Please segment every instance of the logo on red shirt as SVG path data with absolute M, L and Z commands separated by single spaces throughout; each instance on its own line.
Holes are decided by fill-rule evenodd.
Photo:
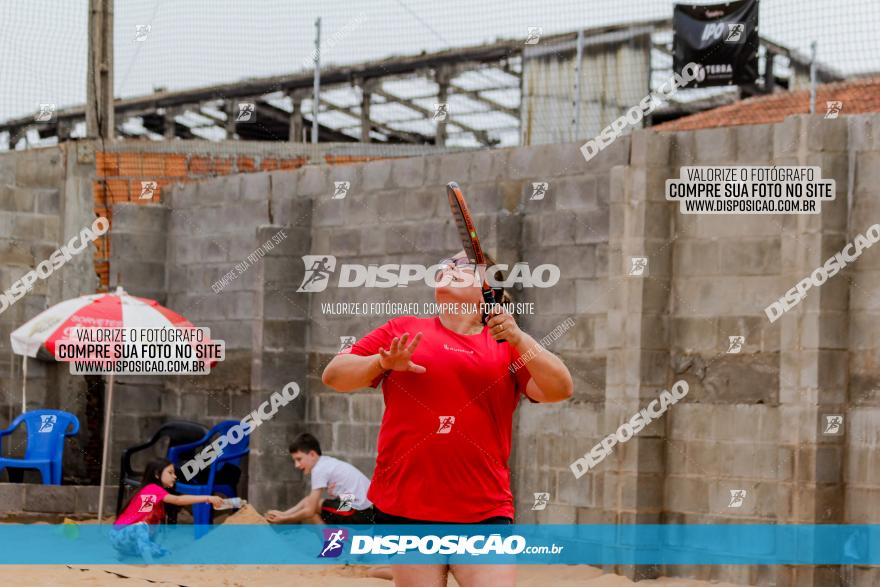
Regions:
M 458 348 L 452 347 L 444 343 L 442 347 L 446 350 L 457 352 L 470 354 L 474 354 L 473 350 L 460 349 Z
M 154 506 L 156 502 L 156 495 L 140 495 L 141 502 L 140 506 L 138 510 L 139 513 L 148 513 L 153 511 Z
M 436 433 L 439 434 L 449 434 L 455 421 L 455 416 L 439 416 L 440 425 Z

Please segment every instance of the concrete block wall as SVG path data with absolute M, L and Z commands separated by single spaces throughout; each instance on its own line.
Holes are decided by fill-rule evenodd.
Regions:
M 167 190 L 171 185 L 228 175 L 298 169 L 308 163 L 338 166 L 380 159 L 399 157 L 418 152 L 442 152 L 446 149 L 431 146 L 321 143 L 317 145 L 276 142 L 246 141 L 226 141 L 222 143 L 200 140 L 162 142 L 142 141 L 120 141 L 99 145 L 86 141 L 81 141 L 81 150 L 90 152 L 89 160 L 95 164 L 91 185 L 95 212 L 112 220 L 112 207 L 117 203 L 155 204 L 164 202 Z M 111 280 L 109 273 L 110 241 L 104 237 L 97 240 L 98 249 L 94 257 L 94 267 L 100 279 L 100 288 L 103 292 Z M 151 194 L 144 193 L 144 182 L 156 182 Z
M 691 388 L 686 399 L 663 416 L 667 439 L 665 451 L 664 518 L 673 523 L 725 523 L 735 520 L 751 524 L 785 519 L 791 509 L 781 484 L 791 472 L 795 457 L 793 448 L 779 446 L 779 323 L 771 325 L 763 314 L 763 307 L 790 286 L 781 287 L 780 237 L 793 217 L 777 216 L 739 217 L 679 214 L 676 204 L 669 204 L 663 222 L 673 227 L 675 239 L 672 249 L 673 284 L 669 309 L 671 382 L 683 378 Z M 660 135 L 670 144 L 661 174 L 676 178 L 682 165 L 772 164 L 773 127 L 743 127 Z M 727 354 L 730 336 L 745 336 L 745 342 L 739 354 Z M 748 491 L 742 507 L 728 508 L 732 490 Z M 696 567 L 679 571 L 694 577 L 707 577 L 713 570 Z M 747 576 L 730 574 L 725 580 L 752 580 Z
M 63 194 L 66 162 L 64 149 L 49 148 L 30 152 L 28 158 L 12 153 L 0 154 L 0 283 L 4 291 L 53 252 L 61 244 L 62 230 L 61 199 Z M 31 292 L 0 313 L 0 369 L 3 375 L 0 385 L 3 391 L 0 424 L 8 423 L 21 409 L 21 358 L 12 356 L 9 338 L 10 333 L 34 314 L 47 306 L 51 287 L 59 293 L 58 280 L 38 280 Z M 33 394 L 30 401 L 39 406 L 44 399 L 46 371 L 32 361 L 34 368 L 27 373 L 32 381 Z
M 0 516 L 0 521 L 7 523 L 24 523 L 36 521 L 51 521 L 58 524 L 65 517 L 76 519 L 87 519 L 97 514 L 100 491 L 98 486 L 81 486 L 73 485 L 55 486 L 21 483 L 0 483 L 0 502 L 3 506 Z M 112 504 L 115 499 L 115 487 L 105 489 L 105 501 Z
M 126 290 L 137 291 L 138 295 L 156 300 L 163 305 L 166 301 L 166 260 L 167 238 L 169 223 L 169 209 L 161 204 L 140 205 L 131 203 L 119 203 L 112 206 L 112 215 L 114 219 L 113 229 L 109 235 L 111 260 L 113 269 L 109 283 L 111 291 L 115 291 L 118 286 Z
M 837 199 L 823 204 L 821 216 L 784 215 L 739 217 L 679 214 L 675 207 L 662 222 L 671 222 L 675 233 L 672 298 L 667 312 L 671 321 L 671 381 L 682 378 L 691 385 L 687 402 L 665 415 L 667 428 L 664 520 L 679 523 L 845 523 L 844 436 L 821 435 L 822 414 L 846 411 L 848 298 L 847 272 L 842 272 L 772 325 L 762 309 L 819 266 L 858 232 L 848 225 L 849 193 L 848 130 L 863 121 L 825 120 L 820 117 L 793 117 L 778 125 L 665 134 L 672 146 L 666 177 L 677 177 L 680 165 L 821 165 L 823 177 L 835 178 Z M 841 579 L 833 567 L 711 568 L 674 568 L 676 573 L 697 578 L 785 585 L 837 585 Z M 740 353 L 728 353 L 729 336 L 746 337 Z M 732 490 L 747 491 L 742 507 L 729 508 Z
M 184 146 L 176 152 L 143 152 L 133 146 L 126 150 L 115 152 L 97 151 L 95 158 L 96 176 L 93 183 L 95 211 L 112 219 L 112 204 L 130 202 L 156 204 L 163 202 L 164 193 L 172 183 L 195 181 L 209 177 L 248 173 L 278 169 L 295 169 L 305 164 L 308 160 L 303 156 L 283 157 L 240 155 L 189 154 Z M 105 237 L 95 259 L 96 268 L 105 286 L 114 279 L 109 273 L 111 243 Z M 156 182 L 156 188 L 149 198 L 143 196 L 143 182 Z
M 0 154 L 0 290 L 4 291 L 53 252 L 94 221 L 89 184 L 93 166 L 80 161 L 72 142 L 57 146 Z M 61 300 L 93 292 L 97 282 L 94 274 L 92 256 L 95 246 L 91 246 L 56 270 L 45 280 L 38 280 L 31 291 L 0 313 L 0 427 L 5 428 L 22 411 L 22 358 L 12 354 L 9 334 L 38 313 Z M 68 442 L 65 457 L 65 479 L 80 480 L 87 474 L 87 448 L 95 432 L 94 425 L 85 419 L 87 392 L 85 382 L 55 365 L 30 359 L 27 372 L 27 409 L 48 407 L 70 411 L 81 420 L 81 433 Z M 4 441 L 4 451 L 22 455 L 26 444 L 26 435 L 21 431 Z
M 226 359 L 215 366 L 209 376 L 163 376 L 160 411 L 166 419 L 173 417 L 196 421 L 210 427 L 224 420 L 240 420 L 251 411 L 257 394 L 251 386 L 254 340 L 258 322 L 257 308 L 262 289 L 258 270 L 246 260 L 266 239 L 259 240 L 258 227 L 269 223 L 268 177 L 264 174 L 226 176 L 212 184 L 195 182 L 182 184 L 166 201 L 169 207 L 165 272 L 167 306 L 201 327 L 209 328 L 212 339 L 225 341 Z M 224 285 L 217 283 L 231 271 L 236 277 Z M 241 275 L 233 272 L 237 264 L 242 270 Z M 120 256 L 127 257 L 127 249 L 118 251 Z M 111 262 L 111 274 L 115 273 L 115 265 Z M 246 466 L 245 475 L 254 471 Z M 242 487 L 248 487 L 246 475 Z
M 874 524 L 880 522 L 880 513 L 874 505 L 880 495 L 880 479 L 877 474 L 878 418 L 880 414 L 880 382 L 875 368 L 878 353 L 876 334 L 880 315 L 874 294 L 880 269 L 880 256 L 871 248 L 849 268 L 849 296 L 848 317 L 845 313 L 840 319 L 844 324 L 833 323 L 829 320 L 822 324 L 820 332 L 839 333 L 843 348 L 848 349 L 848 379 L 844 387 L 835 381 L 834 390 L 843 392 L 844 396 L 835 412 L 844 415 L 845 433 L 839 437 L 823 437 L 831 441 L 828 449 L 843 452 L 841 469 L 833 468 L 831 472 L 840 474 L 843 494 L 840 498 L 843 520 L 853 524 Z M 854 172 L 849 191 L 852 196 L 851 224 L 847 231 L 847 241 L 880 220 L 877 192 L 880 185 L 880 116 L 874 115 L 851 121 L 847 129 L 847 168 L 852 164 Z M 877 584 L 880 574 L 875 568 L 855 568 L 855 584 L 860 587 Z M 830 411 L 832 404 L 821 411 Z

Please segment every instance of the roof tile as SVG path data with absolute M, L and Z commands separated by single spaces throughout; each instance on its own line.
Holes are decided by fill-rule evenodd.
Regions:
M 767 124 L 781 122 L 789 115 L 809 113 L 810 89 L 776 93 L 770 95 L 753 97 L 714 109 L 687 116 L 652 127 L 656 130 L 667 131 L 679 131 L 745 125 Z M 816 89 L 816 112 L 824 112 L 826 101 L 842 101 L 841 115 L 880 112 L 880 77 L 859 79 L 820 85 Z

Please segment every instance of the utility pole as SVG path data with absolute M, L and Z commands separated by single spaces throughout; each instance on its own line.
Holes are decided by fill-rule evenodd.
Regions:
M 578 30 L 575 72 L 575 98 L 573 102 L 573 134 L 570 140 L 577 140 L 579 135 L 580 106 L 581 100 L 581 72 L 584 42 L 584 34 L 583 30 Z
M 360 141 L 363 143 L 370 143 L 371 139 L 370 134 L 372 127 L 370 117 L 371 96 L 374 89 L 378 82 L 375 80 L 366 80 L 360 80 L 359 84 L 362 90 L 360 119 L 361 125 L 361 137 Z
M 113 141 L 115 137 L 115 128 L 113 98 L 113 25 L 114 0 L 89 0 L 88 33 L 88 51 L 86 121 L 88 138 Z
M 813 41 L 811 44 L 810 78 L 810 115 L 815 113 L 816 83 L 817 72 L 816 70 L 817 42 Z
M 435 75 L 435 82 L 438 86 L 438 103 L 441 104 L 440 108 L 445 107 L 445 115 L 437 120 L 437 124 L 435 138 L 435 146 L 445 146 L 447 137 L 447 124 L 449 115 L 448 98 L 449 82 L 452 77 L 452 73 L 447 66 L 442 65 L 437 68 Z M 437 117 L 437 111 L 433 114 Z
M 320 97 L 320 46 L 321 24 L 321 18 L 317 17 L 315 25 L 316 27 L 315 50 L 314 85 L 312 109 L 312 118 L 311 141 L 314 145 L 318 143 L 318 117 Z

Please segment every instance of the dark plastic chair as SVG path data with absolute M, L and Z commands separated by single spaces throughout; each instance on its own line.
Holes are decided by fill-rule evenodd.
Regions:
M 12 470 L 33 469 L 40 471 L 43 485 L 61 485 L 62 477 L 62 464 L 65 438 L 79 433 L 80 425 L 75 415 L 64 411 L 43 409 L 24 413 L 18 416 L 6 430 L 0 430 L 0 437 L 11 435 L 23 421 L 27 432 L 27 446 L 24 458 L 4 458 L 0 455 L 0 473 L 7 468 Z M 0 454 L 2 454 L 2 446 L 0 446 Z M 72 430 L 66 431 L 72 425 Z
M 148 442 L 126 449 L 121 456 L 120 479 L 118 490 L 117 507 L 116 515 L 119 516 L 124 502 L 126 486 L 135 489 L 140 488 L 143 472 L 138 472 L 133 469 L 131 463 L 132 456 L 155 445 L 163 438 L 169 438 L 169 445 L 165 457 L 170 461 L 174 462 L 170 455 L 173 448 L 189 444 L 202 438 L 208 433 L 208 428 L 200 424 L 189 421 L 169 421 L 162 425 Z
M 208 468 L 207 480 L 200 482 L 200 476 L 193 477 L 190 483 L 185 482 L 181 475 L 174 489 L 181 494 L 202 495 L 212 495 L 217 492 L 229 497 L 237 497 L 237 476 L 235 482 L 223 482 L 224 475 L 232 466 L 241 471 L 241 459 L 249 454 L 249 437 L 245 436 L 236 444 L 229 444 L 222 450 L 222 454 L 214 460 Z M 236 420 L 228 420 L 216 425 L 199 441 L 186 445 L 177 446 L 169 450 L 169 460 L 179 467 L 190 458 L 184 456 L 187 452 L 191 453 L 207 445 L 217 437 L 227 434 L 230 428 L 241 424 Z M 194 523 L 198 525 L 212 524 L 213 508 L 210 504 L 195 504 L 192 506 Z

